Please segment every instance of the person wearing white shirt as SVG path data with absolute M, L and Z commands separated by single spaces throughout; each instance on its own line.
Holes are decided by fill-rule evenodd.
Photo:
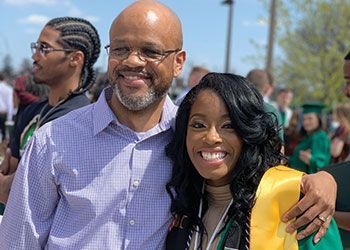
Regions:
M 3 139 L 7 138 L 6 137 L 6 129 L 5 122 L 8 121 L 12 121 L 14 107 L 13 102 L 13 89 L 9 84 L 5 82 L 5 78 L 3 74 L 0 73 L 0 127 L 2 138 Z

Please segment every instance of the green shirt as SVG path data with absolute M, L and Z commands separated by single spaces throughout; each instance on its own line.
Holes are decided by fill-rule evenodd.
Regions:
M 309 174 L 317 172 L 319 168 L 325 167 L 325 166 L 329 165 L 331 156 L 330 155 L 330 141 L 325 131 L 319 130 L 310 135 L 306 135 L 302 141 L 297 145 L 292 155 L 289 160 L 289 166 L 295 169 L 305 172 Z M 311 155 L 310 164 L 308 165 L 299 158 L 299 152 L 302 150 L 311 150 Z
M 272 105 L 266 102 L 264 102 L 264 108 L 265 112 L 274 114 L 275 116 L 272 117 L 275 119 L 277 119 L 277 124 L 278 134 L 283 143 L 284 141 L 284 137 L 283 128 L 282 119 L 280 114 L 276 108 Z

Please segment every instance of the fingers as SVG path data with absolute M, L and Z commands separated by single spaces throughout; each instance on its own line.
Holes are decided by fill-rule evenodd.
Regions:
M 14 174 L 8 175 L 6 176 L 0 173 L 0 201 L 1 203 L 6 204 L 8 199 L 11 188 L 12 183 L 15 175 Z
M 309 197 L 306 193 L 306 196 L 304 197 L 286 213 L 283 215 L 282 220 L 284 222 L 288 222 L 288 221 L 301 215 L 309 208 L 311 207 L 316 203 L 315 198 Z M 316 213 L 314 216 L 309 222 L 316 216 L 321 213 Z
M 7 147 L 4 158 L 0 165 L 0 173 L 1 173 L 5 175 L 7 175 L 9 171 L 10 167 L 11 152 L 12 151 L 8 148 Z
M 298 233 L 297 235 L 297 239 L 300 240 L 308 236 L 309 236 L 315 232 L 321 229 L 325 223 L 325 222 L 320 219 L 320 218 L 316 216 L 306 228 Z M 324 235 L 326 231 L 326 227 L 324 233 L 324 234 L 320 234 L 318 238 L 318 240 L 324 236 Z
M 290 233 L 294 232 L 296 230 L 301 227 L 310 223 L 311 224 L 307 227 L 309 228 L 306 232 L 305 236 L 307 236 L 319 229 L 321 223 L 319 219 L 315 220 L 318 214 L 318 210 L 317 206 L 312 206 L 312 207 L 307 210 L 307 211 L 294 221 L 289 224 L 286 229 L 287 232 Z
M 321 225 L 320 229 L 314 237 L 313 241 L 314 241 L 315 244 L 319 242 L 322 237 L 323 239 L 323 237 L 326 233 L 330 225 L 332 216 L 328 216 L 327 220 Z

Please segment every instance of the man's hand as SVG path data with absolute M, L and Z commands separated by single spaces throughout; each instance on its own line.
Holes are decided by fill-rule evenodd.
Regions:
M 304 163 L 308 165 L 310 164 L 311 156 L 311 150 L 309 149 L 307 150 L 300 150 L 299 152 L 299 156 L 300 160 L 304 162 Z
M 309 224 L 305 229 L 297 234 L 297 239 L 299 240 L 304 238 L 319 230 L 313 240 L 316 243 L 324 236 L 329 226 L 331 217 L 333 216 L 335 209 L 337 186 L 335 181 L 331 175 L 324 171 L 321 171 L 315 174 L 305 175 L 302 178 L 301 190 L 304 195 L 304 197 L 283 216 L 282 221 L 287 222 L 292 219 L 298 217 L 297 219 L 288 225 L 286 231 L 290 233 L 303 226 Z M 321 221 L 325 217 L 326 222 Z
M 8 199 L 11 187 L 15 174 L 16 173 L 14 173 L 10 175 L 3 175 L 1 172 L 0 174 L 0 202 L 4 204 L 6 204 Z
M 11 156 L 11 150 L 7 147 L 4 158 L 0 165 L 0 202 L 6 204 L 6 203 L 8 199 L 11 187 L 17 167 L 18 163 L 17 159 Z
M 11 151 L 8 147 L 5 151 L 4 159 L 3 160 L 0 165 L 0 173 L 4 175 L 8 175 L 10 173 L 11 159 Z M 0 184 L 1 186 L 1 182 L 0 180 Z

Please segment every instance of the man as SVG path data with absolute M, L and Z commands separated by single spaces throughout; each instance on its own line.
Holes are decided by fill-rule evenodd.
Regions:
M 291 119 L 293 110 L 290 107 L 293 97 L 293 93 L 290 89 L 286 88 L 282 88 L 278 90 L 278 91 L 276 99 L 276 102 L 274 106 L 278 111 L 281 117 L 281 121 L 283 126 L 285 129 L 288 128 L 290 119 Z
M 166 236 L 171 219 L 170 208 L 170 199 L 164 187 L 170 178 L 172 164 L 165 154 L 165 148 L 173 135 L 172 125 L 176 107 L 166 94 L 174 77 L 180 75 L 187 54 L 182 50 L 182 31 L 180 22 L 175 13 L 165 6 L 155 1 L 137 1 L 122 11 L 112 23 L 109 34 L 111 43 L 106 47 L 109 53 L 108 66 L 108 75 L 111 88 L 105 89 L 96 103 L 72 112 L 66 116 L 46 124 L 33 137 L 21 161 L 10 195 L 7 209 L 0 227 L 0 241 L 3 248 L 56 249 L 163 249 Z M 304 180 L 304 188 L 308 190 L 302 203 L 296 206 L 285 219 L 293 218 L 312 206 L 314 212 L 307 211 L 305 216 L 292 224 L 290 229 L 311 221 L 315 222 L 307 229 L 308 233 L 320 223 L 316 216 L 320 213 L 332 214 L 334 198 L 333 179 L 308 176 Z M 326 199 L 322 199 L 322 204 L 315 202 L 320 198 L 310 186 L 325 190 Z M 326 182 L 331 184 L 327 189 L 322 188 Z M 314 184 L 321 181 L 321 185 Z
M 198 84 L 199 82 L 209 71 L 207 68 L 200 66 L 194 66 L 191 71 L 188 79 L 188 83 L 186 88 L 182 91 L 176 99 L 175 102 L 175 104 L 179 106 L 182 101 L 191 88 L 192 88 Z
M 8 85 L 5 81 L 5 77 L 1 72 L 0 74 L 0 131 L 1 139 L 0 137 L 0 142 L 1 144 L 2 140 L 8 139 L 6 133 L 6 124 L 5 126 L 6 121 L 12 121 L 13 117 L 13 111 L 14 107 L 13 102 L 13 88 Z
M 274 83 L 271 83 L 272 79 L 272 77 L 266 70 L 258 69 L 254 69 L 250 71 L 249 71 L 246 77 L 259 91 L 262 96 L 264 97 L 270 95 L 271 85 Z M 276 117 L 278 126 L 279 136 L 284 141 L 282 124 L 282 119 L 278 111 L 273 105 L 266 101 L 266 98 L 264 98 L 264 108 L 266 112 L 272 113 Z M 282 149 L 283 153 L 284 151 L 284 146 Z
M 344 162 L 329 168 L 328 171 L 334 175 L 337 182 L 340 186 L 339 193 L 340 198 L 337 202 L 337 210 L 334 215 L 334 217 L 340 229 L 341 236 L 343 241 L 343 245 L 345 249 L 350 249 L 350 209 L 349 188 L 349 184 L 348 179 L 350 175 L 350 162 Z M 345 81 L 344 90 L 344 94 L 348 97 L 350 97 L 350 52 L 344 57 L 343 72 L 343 76 Z
M 31 104 L 24 110 L 20 120 L 15 129 L 14 137 L 11 143 L 11 151 L 7 152 L 4 160 L 1 165 L 0 182 L 0 202 L 6 203 L 18 163 L 30 138 L 36 129 L 46 123 L 59 117 L 64 115 L 73 110 L 84 106 L 90 103 L 84 92 L 94 81 L 94 77 L 93 65 L 96 61 L 100 52 L 100 40 L 97 31 L 88 21 L 78 18 L 65 17 L 53 19 L 46 24 L 41 33 L 37 42 L 31 44 L 33 64 L 32 72 L 34 80 L 37 84 L 45 84 L 49 89 L 48 99 Z

